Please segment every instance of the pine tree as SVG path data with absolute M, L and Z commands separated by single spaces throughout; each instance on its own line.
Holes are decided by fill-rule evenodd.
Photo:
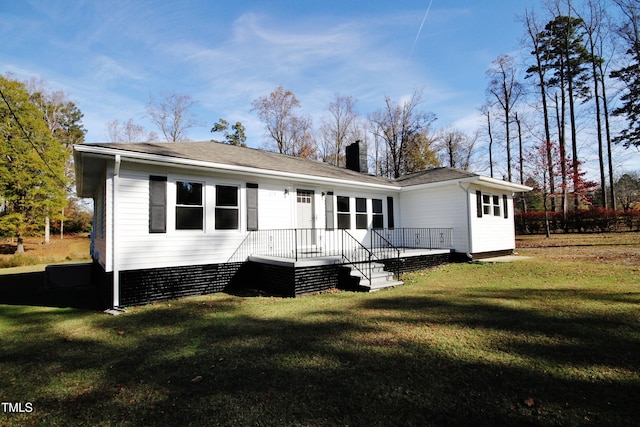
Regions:
M 611 77 L 619 79 L 625 86 L 624 92 L 620 98 L 622 105 L 613 111 L 613 115 L 625 116 L 627 120 L 627 127 L 621 131 L 619 135 L 613 139 L 615 143 L 620 143 L 626 148 L 633 146 L 640 147 L 640 6 L 634 1 L 616 0 L 625 18 L 625 23 L 618 28 L 618 32 L 627 45 L 626 55 L 629 61 L 626 66 L 612 72 Z

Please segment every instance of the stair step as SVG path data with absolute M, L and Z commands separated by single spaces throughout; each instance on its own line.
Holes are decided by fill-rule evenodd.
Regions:
M 374 282 L 373 280 L 370 287 L 365 286 L 369 288 L 369 292 L 374 292 L 379 290 L 398 286 L 402 286 L 404 283 L 403 281 L 393 280 L 387 280 L 389 281 L 379 282 Z
M 352 264 L 345 265 L 350 268 L 353 276 L 363 276 L 363 271 L 366 275 L 371 271 L 372 274 L 374 274 L 382 272 L 386 272 L 384 264 L 376 263 L 372 263 L 370 270 L 369 270 L 369 266 L 365 263 L 358 263 Z
M 387 288 L 403 285 L 404 282 L 394 279 L 393 273 L 385 270 L 385 265 L 377 262 L 356 262 L 358 263 L 346 264 L 345 267 L 350 268 L 349 275 L 355 279 L 358 279 L 358 285 L 361 290 L 372 292 Z M 370 274 L 370 281 L 366 276 Z

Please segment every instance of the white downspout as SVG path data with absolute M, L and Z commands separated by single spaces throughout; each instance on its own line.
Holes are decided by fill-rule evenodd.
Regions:
M 462 182 L 458 182 L 459 187 L 465 192 L 466 196 L 466 206 L 467 228 L 468 250 L 466 255 L 470 262 L 473 258 L 472 256 L 473 250 L 472 246 L 473 246 L 472 234 L 471 223 L 470 197 L 469 191 L 470 185 L 467 185 L 467 188 L 463 187 Z
M 113 287 L 113 303 L 112 301 L 113 308 L 117 308 L 120 304 L 119 302 L 120 298 L 119 293 L 119 268 L 117 260 L 116 241 L 117 243 L 117 232 L 116 215 L 118 211 L 118 185 L 121 162 L 121 156 L 118 154 L 115 155 L 115 164 L 113 180 L 112 209 L 111 222 L 112 220 L 112 242 L 111 246 L 112 252 Z

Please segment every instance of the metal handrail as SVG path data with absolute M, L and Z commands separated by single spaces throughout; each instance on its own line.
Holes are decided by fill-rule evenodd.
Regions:
M 251 255 L 265 255 L 293 259 L 310 258 L 322 256 L 343 256 L 345 251 L 363 248 L 375 254 L 376 249 L 390 250 L 401 251 L 407 248 L 421 248 L 425 249 L 442 248 L 452 248 L 452 228 L 398 228 L 394 229 L 371 229 L 370 246 L 368 250 L 364 245 L 346 230 L 340 229 L 331 230 L 319 229 L 274 229 L 250 231 L 238 246 L 227 262 L 244 261 Z M 355 248 L 345 246 L 345 239 L 349 239 L 356 243 Z
M 252 232 L 249 232 L 238 246 L 232 255 L 228 258 L 227 263 L 233 262 L 237 255 L 241 254 L 243 249 L 245 249 L 248 240 L 253 237 L 253 236 Z M 242 257 L 241 255 L 240 260 L 241 261 L 245 261 L 248 256 L 249 255 Z
M 386 244 L 387 249 L 393 249 L 396 253 L 396 277 L 399 281 L 400 277 L 400 257 L 401 249 L 400 249 L 394 245 L 379 232 L 378 229 L 372 229 L 371 238 L 371 249 L 378 247 L 378 245 L 374 243 L 374 236 L 380 241 Z
M 367 259 L 365 262 L 367 262 L 369 274 L 365 273 L 362 269 L 358 267 L 357 262 L 364 262 L 362 261 L 352 261 L 346 254 L 344 247 L 344 238 L 342 244 L 342 257 L 364 276 L 364 278 L 368 280 L 370 287 L 372 282 L 372 257 L 375 257 L 375 255 L 346 230 L 342 229 L 344 235 L 348 236 L 355 245 L 354 251 L 364 251 L 366 253 Z

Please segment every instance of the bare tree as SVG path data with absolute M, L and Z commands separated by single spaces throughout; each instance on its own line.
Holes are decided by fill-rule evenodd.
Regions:
M 179 95 L 174 92 L 168 93 L 162 92 L 158 101 L 151 94 L 146 108 L 150 118 L 155 125 L 159 128 L 167 142 L 187 141 L 187 131 L 197 125 L 196 117 L 192 110 L 196 103 L 189 95 Z
M 478 137 L 478 132 L 471 136 L 455 128 L 442 129 L 438 134 L 436 146 L 438 151 L 438 156 L 441 163 L 449 167 L 467 171 L 470 170 L 475 147 Z
M 423 91 L 416 89 L 409 98 L 400 104 L 395 103 L 386 95 L 384 108 L 373 113 L 369 117 L 375 135 L 386 143 L 388 149 L 392 175 L 395 179 L 405 173 L 405 161 L 408 149 L 412 140 L 422 134 L 436 119 L 434 114 L 422 112 L 418 108 L 422 101 Z
M 323 120 L 320 129 L 320 146 L 322 153 L 323 160 L 328 163 L 339 166 L 343 157 L 342 152 L 357 129 L 358 114 L 355 107 L 357 100 L 350 96 L 346 96 L 336 93 L 333 101 L 328 105 L 329 116 Z
M 503 113 L 505 126 L 507 162 L 507 177 L 510 182 L 512 179 L 512 161 L 511 150 L 510 127 L 514 106 L 523 92 L 522 86 L 517 80 L 517 72 L 513 58 L 508 55 L 501 55 L 493 61 L 487 73 L 489 80 L 487 91 L 490 95 L 500 107 Z
M 280 85 L 267 96 L 261 97 L 252 102 L 252 110 L 256 112 L 265 125 L 267 132 L 276 145 L 276 150 L 282 154 L 304 157 L 314 157 L 316 151 L 311 134 L 312 123 L 309 118 L 298 116 L 294 113 L 295 108 L 300 108 L 300 102 L 294 93 Z
M 491 121 L 491 105 L 488 101 L 480 107 L 480 111 L 487 121 L 487 132 L 489 140 L 488 147 L 489 161 L 490 177 L 494 178 L 493 159 L 493 137 Z
M 140 142 L 145 139 L 145 130 L 143 126 L 134 123 L 131 117 L 126 123 L 122 124 L 116 119 L 106 124 L 107 132 L 110 142 L 116 142 L 131 143 Z

